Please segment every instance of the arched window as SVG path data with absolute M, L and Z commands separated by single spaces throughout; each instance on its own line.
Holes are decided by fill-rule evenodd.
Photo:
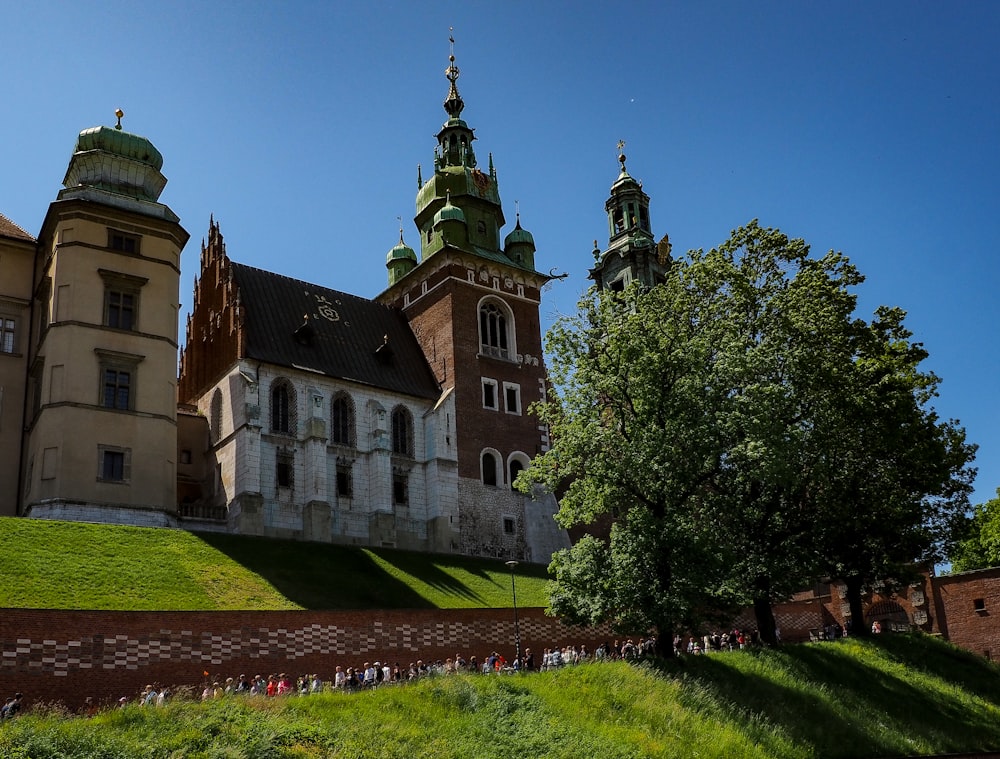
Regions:
M 391 418 L 392 426 L 392 450 L 394 454 L 411 457 L 413 456 L 413 425 L 412 416 L 407 408 L 401 405 L 393 409 Z
M 216 388 L 212 396 L 210 408 L 210 438 L 213 443 L 218 442 L 221 437 L 222 415 L 222 397 L 221 390 Z
M 511 329 L 513 322 L 510 312 L 502 302 L 492 299 L 481 302 L 479 310 L 479 321 L 481 348 L 481 353 L 499 358 L 510 359 L 513 353 L 513 341 L 511 337 Z
M 514 487 L 514 483 L 518 474 L 529 466 L 529 459 L 523 452 L 515 452 L 509 457 L 507 466 L 508 472 L 508 481 L 512 490 Z
M 497 468 L 498 460 L 496 455 L 490 451 L 484 451 L 481 457 L 482 479 L 483 485 L 490 486 L 496 487 L 497 483 Z
M 354 447 L 356 443 L 355 408 L 353 400 L 347 392 L 340 392 L 335 395 L 331 405 L 331 441 L 337 444 Z
M 295 410 L 295 397 L 294 390 L 288 380 L 278 380 L 272 384 L 271 395 L 271 432 L 294 434 L 296 425 Z

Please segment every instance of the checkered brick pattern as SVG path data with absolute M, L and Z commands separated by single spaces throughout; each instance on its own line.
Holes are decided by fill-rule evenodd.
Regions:
M 495 649 L 512 659 L 514 650 L 513 612 L 509 609 L 471 610 L 312 612 L 92 612 L 41 610 L 5 610 L 0 617 L 0 690 L 20 690 L 48 700 L 54 692 L 66 703 L 89 696 L 105 697 L 122 690 L 137 692 L 144 682 L 156 681 L 172 685 L 195 684 L 208 672 L 225 675 L 243 672 L 320 672 L 331 678 L 334 665 L 355 666 L 369 660 L 404 662 L 441 659 L 458 654 L 483 658 Z M 601 642 L 615 637 L 609 628 L 585 629 L 568 627 L 537 609 L 519 609 L 519 628 L 522 648 L 531 647 L 540 653 L 544 647 L 584 644 L 592 650 Z

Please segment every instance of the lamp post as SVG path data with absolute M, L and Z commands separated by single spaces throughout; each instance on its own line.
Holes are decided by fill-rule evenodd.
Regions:
M 514 616 L 515 642 L 516 656 L 519 670 L 524 667 L 521 659 L 521 653 L 518 618 L 516 595 L 515 576 L 514 571 L 518 564 L 517 560 L 510 560 L 505 563 L 511 572 L 512 592 Z

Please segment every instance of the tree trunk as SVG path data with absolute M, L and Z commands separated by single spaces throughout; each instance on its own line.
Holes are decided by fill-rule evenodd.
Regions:
M 863 637 L 869 636 L 871 632 L 867 625 L 864 617 L 862 599 L 862 590 L 863 582 L 861 576 L 853 575 L 845 578 L 846 588 L 846 597 L 849 605 L 851 616 L 851 635 Z
M 670 659 L 674 658 L 676 654 L 673 644 L 673 633 L 670 625 L 658 628 L 656 636 L 656 652 L 658 656 L 666 659 Z
M 754 596 L 753 600 L 755 616 L 760 637 L 764 644 L 772 647 L 778 645 L 776 630 L 776 623 L 770 601 L 770 577 L 762 575 L 757 577 L 754 584 Z

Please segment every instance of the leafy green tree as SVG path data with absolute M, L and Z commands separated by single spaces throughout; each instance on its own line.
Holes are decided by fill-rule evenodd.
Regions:
M 984 503 L 975 506 L 964 537 L 954 548 L 950 556 L 953 571 L 967 571 L 984 568 L 1000 566 L 1000 488 L 996 497 Z
M 649 290 L 633 287 L 623 293 L 589 291 L 576 315 L 558 321 L 547 337 L 553 393 L 534 409 L 551 429 L 553 448 L 535 461 L 519 482 L 566 490 L 557 519 L 568 528 L 610 519 L 612 527 L 606 539 L 587 538 L 554 557 L 552 611 L 585 624 L 609 621 L 620 629 L 656 628 L 663 653 L 677 625 L 695 625 L 708 609 L 752 601 L 763 640 L 776 642 L 771 604 L 823 572 L 838 571 L 872 580 L 900 561 L 935 555 L 965 491 L 959 476 L 971 455 L 959 426 L 939 423 L 924 407 L 936 388 L 936 377 L 915 370 L 923 356 L 902 327 L 902 312 L 885 311 L 870 325 L 852 316 L 856 301 L 850 290 L 864 279 L 839 252 L 812 259 L 806 244 L 752 222 L 709 253 L 698 250 L 675 262 L 664 283 Z M 882 539 L 860 544 L 855 555 L 837 554 L 845 515 L 858 508 L 868 509 Z M 900 451 L 919 437 L 918 455 Z M 865 479 L 876 462 L 885 476 Z M 895 413 L 879 415 L 888 397 Z
M 862 591 L 877 584 L 890 586 L 912 580 L 917 568 L 942 561 L 962 530 L 975 471 L 971 466 L 977 447 L 966 442 L 964 429 L 955 421 L 941 421 L 930 404 L 937 394 L 940 378 L 919 368 L 928 355 L 904 325 L 903 310 L 883 307 L 856 337 L 850 362 L 840 374 L 843 387 L 834 404 L 823 409 L 825 436 L 825 470 L 817 479 L 819 505 L 815 537 L 824 575 L 845 581 L 852 619 L 862 623 Z M 867 624 L 855 624 L 855 634 L 867 634 Z
M 813 432 L 808 423 L 812 394 L 828 386 L 816 360 L 848 340 L 854 301 L 847 289 L 861 278 L 839 253 L 811 260 L 806 244 L 752 222 L 715 250 L 693 251 L 674 265 L 664 283 L 648 291 L 634 288 L 622 293 L 592 291 L 581 303 L 579 313 L 556 324 L 547 337 L 555 393 L 536 410 L 551 429 L 555 446 L 535 461 L 524 479 L 554 488 L 568 482 L 558 518 L 564 526 L 585 525 L 607 514 L 614 524 L 607 544 L 585 541 L 555 558 L 553 609 L 581 621 L 654 626 L 665 639 L 678 623 L 691 624 L 710 606 L 753 600 L 764 639 L 775 640 L 770 601 L 803 584 L 816 563 L 806 539 L 814 516 L 808 483 L 808 455 L 814 455 Z

